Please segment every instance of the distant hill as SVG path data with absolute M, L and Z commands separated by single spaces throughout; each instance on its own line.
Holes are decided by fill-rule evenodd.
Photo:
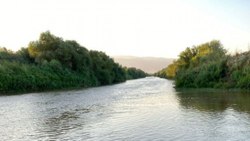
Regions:
M 125 56 L 113 56 L 115 62 L 116 62 L 124 66 L 129 67 L 135 67 L 141 69 L 146 72 L 149 73 L 154 73 L 164 68 L 170 64 L 175 59 L 170 58 L 166 58 L 150 57 L 143 57 Z

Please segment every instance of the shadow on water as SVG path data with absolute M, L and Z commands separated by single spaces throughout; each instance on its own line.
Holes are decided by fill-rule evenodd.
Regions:
M 233 109 L 236 111 L 241 112 L 245 112 L 250 114 L 250 92 L 242 91 L 236 91 L 238 90 L 232 91 L 226 90 L 206 89 L 177 89 L 176 91 L 179 102 L 182 108 L 189 109 L 195 109 L 200 111 L 209 112 L 223 112 L 228 109 Z

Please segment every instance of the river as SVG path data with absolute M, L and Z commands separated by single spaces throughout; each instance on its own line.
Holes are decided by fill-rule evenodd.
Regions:
M 224 140 L 250 140 L 250 93 L 236 92 L 232 92 L 220 90 L 176 90 L 173 86 L 173 81 L 152 77 L 148 77 L 143 79 L 131 80 L 124 83 L 108 86 L 78 90 L 73 90 L 61 92 L 54 92 L 34 93 L 10 96 L 0 96 L 0 140 L 8 141 L 15 140 L 25 141 L 36 140 L 75 140 L 98 141 L 129 140 L 136 141 L 143 140 L 147 141 L 174 140 L 192 141 L 197 140 L 219 141 Z

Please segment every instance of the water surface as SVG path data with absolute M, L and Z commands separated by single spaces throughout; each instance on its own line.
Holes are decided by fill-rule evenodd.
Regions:
M 134 80 L 115 85 L 71 91 L 58 92 L 35 93 L 12 96 L 0 96 L 0 140 L 18 140 L 22 141 L 27 140 L 82 140 L 93 141 L 102 140 L 106 141 L 113 140 L 182 140 L 186 141 L 201 140 L 246 140 L 250 139 L 250 93 L 245 93 L 216 90 L 175 90 L 173 87 L 173 81 L 152 77 L 142 79 Z

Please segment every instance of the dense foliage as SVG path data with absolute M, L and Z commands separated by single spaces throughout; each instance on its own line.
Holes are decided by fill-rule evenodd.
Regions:
M 176 87 L 188 87 L 199 88 L 204 87 L 202 88 L 208 87 L 213 88 L 211 87 L 222 88 L 244 88 L 249 89 L 250 85 L 250 52 L 243 53 L 234 55 L 227 55 L 225 50 L 222 45 L 219 41 L 214 40 L 210 42 L 189 48 L 189 47 L 184 51 L 180 53 L 179 58 L 171 64 L 166 68 L 156 73 L 155 75 L 161 77 L 166 78 L 175 79 Z
M 133 68 L 125 68 L 126 76 L 127 79 L 133 79 L 142 78 L 148 75 L 148 74 L 143 71 L 139 69 L 135 68 L 131 67 Z
M 0 48 L 0 93 L 30 91 L 36 91 L 77 87 L 86 87 L 104 85 L 123 82 L 127 79 L 133 79 L 147 76 L 143 71 L 132 68 L 127 69 L 114 62 L 113 59 L 106 55 L 105 53 L 96 51 L 89 51 L 84 47 L 78 44 L 76 41 L 64 40 L 51 34 L 50 32 L 45 32 L 40 35 L 39 40 L 30 42 L 27 48 L 22 48 L 18 51 L 14 52 L 5 48 Z

